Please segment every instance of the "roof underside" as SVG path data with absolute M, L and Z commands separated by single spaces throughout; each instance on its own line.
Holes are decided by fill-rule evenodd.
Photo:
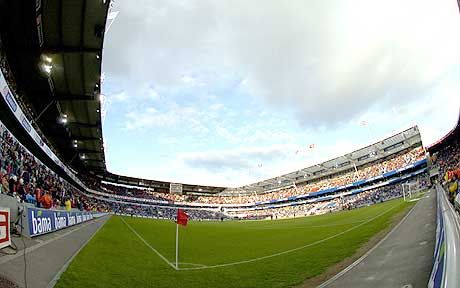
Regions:
M 102 51 L 105 23 L 110 1 L 76 0 L 43 0 L 41 1 L 8 1 L 8 12 L 7 27 L 3 34 L 9 64 L 15 77 L 19 94 L 30 107 L 31 116 L 54 148 L 61 159 L 78 171 L 101 173 L 105 171 L 105 165 L 101 124 L 99 93 L 101 82 L 101 67 Z M 52 65 L 51 74 L 42 71 L 43 65 Z M 58 123 L 66 114 L 67 124 Z
M 456 125 L 445 135 L 437 141 L 429 146 L 428 145 L 427 149 L 430 153 L 434 153 L 445 147 L 445 145 L 448 145 L 452 140 L 456 140 L 460 138 L 460 108 L 459 110 L 458 119 Z

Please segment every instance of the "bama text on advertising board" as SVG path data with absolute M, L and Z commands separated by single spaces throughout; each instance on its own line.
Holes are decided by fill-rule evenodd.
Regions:
M 53 210 L 49 210 L 34 208 L 28 208 L 27 219 L 28 217 L 29 236 L 32 237 L 55 231 L 84 222 L 91 220 L 94 217 L 91 212 L 72 212 Z

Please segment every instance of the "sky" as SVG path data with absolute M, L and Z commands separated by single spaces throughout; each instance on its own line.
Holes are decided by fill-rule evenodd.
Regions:
M 195 184 L 236 187 L 297 170 L 361 148 L 414 125 L 419 125 L 424 146 L 433 143 L 454 127 L 458 118 L 460 105 L 460 12 L 455 0 L 366 0 L 360 1 L 324 0 L 245 0 L 222 1 L 206 0 L 187 1 L 153 0 L 132 1 L 115 0 L 111 11 L 119 12 L 106 34 L 103 53 L 103 131 L 107 169 L 113 173 L 156 180 Z

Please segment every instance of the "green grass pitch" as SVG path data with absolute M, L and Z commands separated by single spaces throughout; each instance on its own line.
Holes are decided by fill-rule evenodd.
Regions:
M 171 262 L 175 260 L 175 224 L 170 221 L 113 216 L 77 256 L 60 279 L 56 287 L 289 287 L 301 284 L 304 280 L 323 273 L 327 268 L 352 255 L 374 235 L 391 224 L 397 214 L 406 212 L 414 204 L 406 203 L 401 200 L 393 200 L 384 203 L 354 210 L 318 216 L 276 221 L 206 222 L 189 222 L 188 227 L 180 227 L 180 268 L 184 270 L 176 271 L 147 246 L 129 227 L 133 229 L 153 248 Z M 185 270 L 194 267 L 197 270 Z

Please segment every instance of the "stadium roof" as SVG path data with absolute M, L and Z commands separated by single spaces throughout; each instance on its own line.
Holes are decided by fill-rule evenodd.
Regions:
M 432 153 L 436 152 L 444 147 L 444 144 L 448 143 L 451 139 L 458 139 L 458 138 L 460 134 L 460 108 L 457 122 L 455 127 L 454 127 L 445 135 L 442 138 L 428 146 L 427 145 L 427 150 L 428 150 Z
M 101 82 L 101 63 L 105 24 L 110 1 L 98 1 L 76 0 L 71 1 L 57 0 L 7 1 L 5 10 L 10 14 L 7 21 L 2 21 L 3 42 L 9 65 L 13 71 L 18 93 L 27 105 L 32 119 L 51 143 L 60 158 L 78 171 L 104 172 L 106 167 L 104 157 L 99 95 Z
M 224 193 L 241 193 L 256 192 L 279 189 L 279 188 L 293 185 L 295 183 L 300 183 L 344 171 L 370 163 L 414 146 L 420 146 L 422 143 L 420 134 L 417 125 L 384 139 L 373 144 L 352 152 L 316 165 L 311 166 L 300 170 L 245 186 L 237 188 L 229 188 Z
M 100 180 L 112 183 L 149 188 L 153 188 L 157 191 L 164 192 L 169 192 L 171 182 L 159 181 L 126 176 L 114 174 L 107 171 L 104 175 L 98 175 Z M 189 193 L 210 194 L 214 194 L 219 193 L 226 189 L 225 187 L 220 187 L 200 185 L 188 184 L 182 184 L 182 190 Z
M 373 144 L 333 159 L 290 173 L 248 185 L 236 188 L 230 188 L 206 186 L 183 184 L 183 191 L 199 193 L 203 194 L 207 193 L 211 194 L 220 193 L 227 195 L 237 193 L 241 194 L 275 190 L 285 187 L 291 186 L 295 183 L 300 183 L 354 168 L 355 164 L 358 167 L 370 163 L 415 146 L 421 146 L 422 144 L 420 133 L 417 126 L 414 126 L 401 132 L 386 138 Z M 169 188 L 170 182 L 157 181 L 118 175 L 107 172 L 103 175 L 98 175 L 100 179 L 107 182 L 120 184 L 155 188 L 158 192 Z

